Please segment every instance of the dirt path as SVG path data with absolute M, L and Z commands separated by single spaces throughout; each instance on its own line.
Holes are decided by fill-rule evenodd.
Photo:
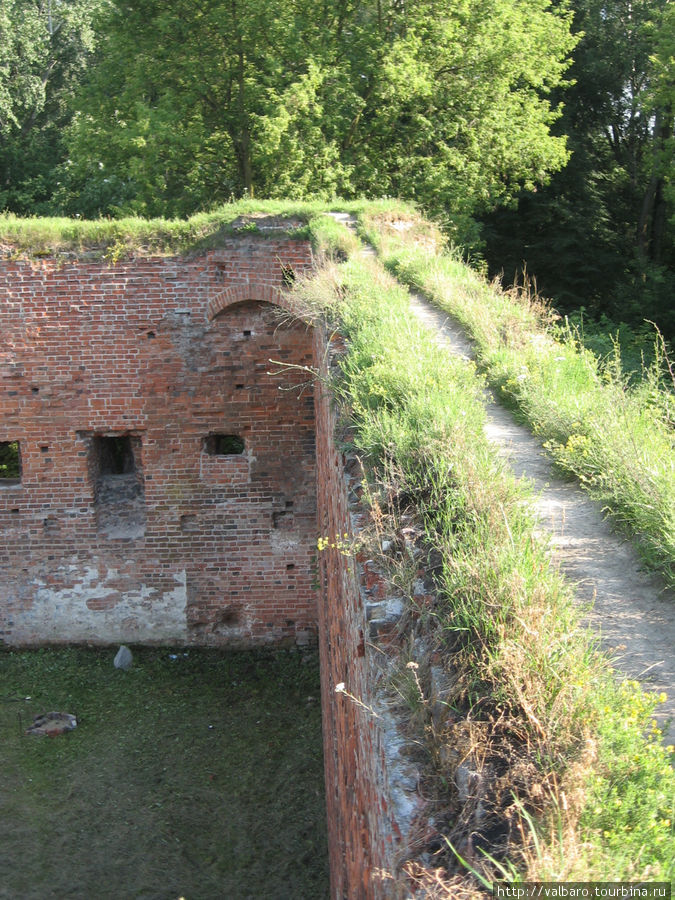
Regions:
M 534 507 L 540 524 L 540 533 L 550 535 L 551 556 L 575 585 L 578 601 L 587 611 L 583 620 L 598 634 L 600 645 L 609 655 L 617 671 L 629 678 L 638 680 L 645 690 L 667 694 L 667 701 L 658 706 L 655 714 L 664 733 L 664 743 L 675 743 L 675 591 L 667 589 L 661 578 L 646 572 L 635 549 L 627 539 L 613 531 L 600 506 L 572 482 L 561 479 L 555 472 L 539 441 L 486 391 L 487 421 L 486 434 L 500 456 L 505 459 L 517 477 L 528 479 L 535 493 Z M 411 310 L 425 326 L 435 333 L 438 343 L 452 353 L 470 358 L 474 356 L 473 345 L 460 324 L 420 295 L 410 292 Z M 355 229 L 356 219 L 345 213 L 331 213 L 334 218 Z M 367 245 L 362 251 L 365 256 L 376 256 L 375 249 Z
M 551 534 L 551 553 L 569 579 L 577 584 L 577 597 L 583 605 L 593 605 L 584 620 L 599 634 L 601 645 L 610 655 L 617 670 L 630 678 L 639 680 L 646 690 L 667 693 L 668 699 L 656 709 L 666 743 L 675 743 L 675 722 L 667 723 L 675 714 L 675 592 L 666 589 L 661 579 L 644 571 L 638 554 L 628 540 L 613 532 L 600 507 L 572 482 L 563 481 L 555 473 L 539 441 L 488 393 L 486 397 L 488 411 L 487 436 L 518 477 L 528 478 L 537 496 L 535 505 L 541 532 Z M 472 357 L 472 345 L 460 326 L 420 295 L 411 294 L 411 309 L 423 324 L 436 333 L 438 342 L 452 353 Z

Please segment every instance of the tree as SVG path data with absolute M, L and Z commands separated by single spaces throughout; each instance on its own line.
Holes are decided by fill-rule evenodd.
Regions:
M 0 207 L 19 212 L 38 212 L 47 202 L 55 188 L 56 166 L 63 154 L 61 142 L 63 129 L 71 117 L 69 103 L 86 67 L 95 39 L 91 21 L 101 0 L 0 0 Z
M 572 82 L 559 96 L 564 103 L 564 114 L 556 127 L 568 135 L 572 158 L 567 168 L 554 176 L 549 187 L 520 199 L 515 210 L 498 212 L 486 221 L 487 254 L 493 270 L 504 268 L 509 277 L 526 263 L 530 273 L 536 274 L 539 286 L 567 311 L 582 305 L 594 312 L 638 324 L 646 317 L 656 320 L 671 334 L 675 334 L 675 319 L 671 299 L 675 284 L 675 232 L 672 221 L 672 155 L 673 13 L 666 0 L 574 0 L 575 28 L 582 34 L 569 75 Z
M 449 4 L 432 2 L 412 6 L 383 54 L 382 62 L 373 76 L 371 95 L 351 147 L 363 162 L 354 159 L 360 188 L 372 195 L 383 192 L 419 200 L 428 210 L 455 219 L 470 216 L 508 200 L 520 186 L 530 190 L 566 162 L 565 138 L 551 136 L 550 127 L 559 114 L 548 101 L 550 90 L 562 80 L 566 57 L 573 44 L 565 13 L 554 14 L 546 2 L 503 3 L 498 0 L 466 0 Z
M 60 195 L 71 211 L 84 213 L 124 211 L 183 214 L 242 193 L 267 196 L 396 195 L 416 198 L 431 209 L 462 220 L 541 182 L 566 162 L 565 139 L 549 132 L 559 112 L 550 102 L 551 91 L 560 83 L 573 42 L 567 11 L 542 0 L 428 0 L 409 5 L 397 0 L 328 0 L 310 5 L 306 0 L 172 0 L 120 0 L 111 4 L 101 27 L 106 36 L 105 48 L 86 90 L 81 95 L 69 139 L 70 166 L 64 175 L 68 190 Z
M 262 169 L 277 162 L 271 153 L 278 138 L 281 104 L 294 80 L 306 78 L 308 66 L 298 67 L 298 36 L 294 32 L 303 11 L 287 3 L 252 0 L 175 0 L 169 5 L 149 0 L 112 3 L 99 28 L 106 34 L 106 48 L 83 96 L 70 135 L 70 164 L 65 174 L 69 187 L 69 210 L 88 214 L 121 211 L 150 215 L 183 215 L 210 204 L 245 194 L 254 195 L 265 182 Z
M 638 250 L 642 256 L 661 263 L 667 251 L 666 245 L 667 206 L 675 220 L 675 181 L 673 177 L 675 158 L 675 8 L 668 6 L 664 11 L 656 29 L 655 52 L 651 59 L 651 78 L 645 105 L 647 114 L 653 116 L 651 153 L 648 162 L 648 179 L 638 222 Z M 655 28 L 657 23 L 651 23 Z

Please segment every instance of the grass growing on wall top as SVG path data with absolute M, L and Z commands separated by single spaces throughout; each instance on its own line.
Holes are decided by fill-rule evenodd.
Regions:
M 378 227 L 383 218 L 365 214 L 366 228 L 387 267 L 405 282 L 423 290 L 436 304 L 460 321 L 475 342 L 477 361 L 501 400 L 516 409 L 545 444 L 561 469 L 575 476 L 589 492 L 604 504 L 614 519 L 636 535 L 638 546 L 649 566 L 659 569 L 671 585 L 675 585 L 675 388 L 673 369 L 660 336 L 655 335 L 654 361 L 634 380 L 623 372 L 619 349 L 603 361 L 583 347 L 574 330 L 559 327 L 549 310 L 533 294 L 502 291 L 487 283 L 454 256 L 439 251 L 438 241 L 429 240 L 426 226 L 420 242 L 415 222 L 406 231 Z
M 11 214 L 0 215 L 0 247 L 4 247 L 6 253 L 17 255 L 40 256 L 68 253 L 91 253 L 112 261 L 132 255 L 165 255 L 198 252 L 216 246 L 221 239 L 243 234 L 256 235 L 289 233 L 299 237 L 307 237 L 307 209 L 276 204 L 264 205 L 243 202 L 222 207 L 214 212 L 198 214 L 186 220 L 143 219 L 137 218 L 87 220 L 63 218 L 20 218 Z M 295 219 L 290 227 L 266 232 L 257 227 L 254 219 L 261 214 Z M 237 223 L 242 217 L 251 220 Z
M 527 497 L 495 457 L 483 433 L 482 379 L 471 362 L 448 356 L 410 317 L 406 291 L 375 265 L 355 258 L 325 271 L 301 289 L 308 305 L 323 308 L 332 327 L 339 326 L 347 347 L 334 388 L 353 435 L 353 444 L 366 465 L 380 560 L 392 583 L 409 598 L 401 638 L 400 674 L 391 688 L 410 717 L 410 747 L 424 748 L 425 780 L 421 789 L 447 842 L 430 865 L 447 867 L 442 876 L 412 860 L 407 870 L 436 896 L 470 897 L 482 888 L 449 848 L 449 844 L 489 881 L 506 875 L 517 880 L 570 880 L 671 879 L 675 874 L 675 776 L 669 763 L 673 754 L 661 745 L 649 719 L 656 701 L 630 682 L 616 686 L 608 666 L 588 636 L 579 629 L 568 586 L 550 566 L 543 547 L 535 538 Z M 419 608 L 411 598 L 418 563 L 382 552 L 383 543 L 397 545 L 404 519 L 436 569 L 434 602 Z M 458 766 L 468 762 L 491 780 L 486 811 L 478 825 L 470 799 L 462 802 L 456 784 Z M 451 682 L 447 716 L 436 722 L 429 703 L 429 660 L 441 664 Z M 409 659 L 419 665 L 419 684 L 413 683 Z
M 276 237 L 286 235 L 304 239 L 312 237 L 311 221 L 330 210 L 340 210 L 355 213 L 370 206 L 376 212 L 392 209 L 402 213 L 409 207 L 396 201 L 332 201 L 309 201 L 303 202 L 242 200 L 221 206 L 210 212 L 199 213 L 187 219 L 146 219 L 135 217 L 90 220 L 38 217 L 23 218 L 12 214 L 0 214 L 0 250 L 6 255 L 42 256 L 85 253 L 113 261 L 133 255 L 170 255 L 202 252 L 216 246 L 223 239 L 238 236 Z M 279 226 L 270 230 L 269 225 Z

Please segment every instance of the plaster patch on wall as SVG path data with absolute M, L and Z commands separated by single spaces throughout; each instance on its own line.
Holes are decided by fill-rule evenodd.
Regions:
M 187 637 L 186 612 L 187 594 L 185 569 L 173 574 L 176 587 L 163 593 L 142 583 L 134 587 L 119 589 L 119 572 L 111 568 L 100 572 L 96 567 L 59 566 L 54 573 L 58 580 L 70 582 L 71 587 L 49 587 L 44 581 L 35 580 L 35 600 L 31 610 L 22 623 L 17 620 L 15 635 L 21 630 L 40 635 L 43 641 L 93 641 L 100 643 L 124 641 L 153 643 L 162 641 L 182 640 Z
M 283 556 L 290 554 L 302 547 L 302 537 L 296 533 L 290 532 L 281 532 L 273 530 L 270 535 L 270 539 L 271 547 L 274 553 Z

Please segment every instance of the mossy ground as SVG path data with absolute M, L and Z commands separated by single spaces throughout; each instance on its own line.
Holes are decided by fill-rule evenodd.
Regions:
M 316 657 L 295 652 L 225 652 L 193 650 L 134 649 L 134 666 L 126 672 L 113 668 L 114 650 L 70 648 L 0 652 L 0 764 L 3 774 L 3 811 L 0 817 L 0 897 L 25 900 L 53 898 L 143 898 L 147 900 L 283 897 L 319 899 L 328 895 L 318 667 Z M 75 712 L 80 723 L 74 732 L 50 739 L 22 735 L 35 714 L 52 710 Z

